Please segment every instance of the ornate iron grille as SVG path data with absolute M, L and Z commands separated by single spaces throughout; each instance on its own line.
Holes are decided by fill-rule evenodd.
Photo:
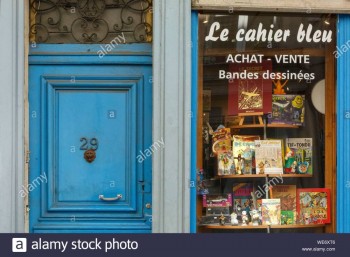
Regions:
M 114 42 L 121 43 L 152 42 L 152 4 L 151 0 L 30 0 L 31 16 L 31 28 L 30 26 L 31 41 L 37 43 L 85 43 L 89 44 L 98 43 L 107 43 Z

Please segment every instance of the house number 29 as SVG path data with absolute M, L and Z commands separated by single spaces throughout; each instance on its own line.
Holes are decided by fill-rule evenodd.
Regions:
M 80 138 L 80 142 L 82 142 L 82 144 L 80 148 L 80 150 L 89 150 L 87 149 L 95 150 L 95 152 L 98 148 L 99 142 L 98 144 L 98 139 L 96 138 L 91 138 L 89 141 L 89 139 L 85 137 L 81 137 L 83 138 Z
M 84 158 L 88 163 L 92 163 L 96 158 L 96 151 L 98 148 L 99 143 L 98 142 L 97 138 L 93 138 L 89 139 L 85 137 L 81 137 L 83 138 L 80 138 L 80 142 L 82 142 L 82 144 L 80 148 L 80 150 L 84 150 Z

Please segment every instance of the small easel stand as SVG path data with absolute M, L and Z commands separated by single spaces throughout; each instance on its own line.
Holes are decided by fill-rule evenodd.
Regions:
M 245 125 L 259 125 L 264 126 L 263 117 L 263 112 L 256 112 L 254 113 L 240 113 L 238 114 L 239 120 L 239 124 L 240 126 Z M 246 117 L 252 117 L 253 121 L 253 124 L 244 124 L 245 118 Z M 256 122 L 258 121 L 259 123 Z
M 266 137 L 267 117 L 263 115 L 265 114 L 262 112 L 255 112 L 251 113 L 238 113 L 239 120 L 239 124 L 238 127 L 253 128 L 261 127 L 264 128 L 264 139 L 266 139 Z M 251 117 L 253 123 L 251 124 L 244 124 L 245 118 L 247 117 Z

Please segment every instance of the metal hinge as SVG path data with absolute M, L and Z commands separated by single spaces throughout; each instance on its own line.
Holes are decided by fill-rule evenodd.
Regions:
M 138 182 L 140 186 L 138 192 L 145 193 L 150 193 L 152 189 L 151 187 L 151 183 L 150 183 L 146 181 L 140 180 L 142 181 L 138 181 Z
M 29 213 L 30 209 L 29 205 L 26 205 L 25 210 L 27 215 Z
M 28 150 L 26 151 L 25 162 L 28 163 L 29 163 L 30 159 L 30 151 Z

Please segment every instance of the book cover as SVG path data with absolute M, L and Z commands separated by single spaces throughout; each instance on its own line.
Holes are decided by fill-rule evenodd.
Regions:
M 218 175 L 231 175 L 235 174 L 235 161 L 232 152 L 220 152 L 222 153 L 218 153 L 218 158 L 217 156 L 218 162 Z
M 292 211 L 285 211 L 281 210 L 281 225 L 291 225 L 296 224 L 295 219 L 296 221 L 296 214 Z
M 268 123 L 273 124 L 283 124 L 303 126 L 305 118 L 305 107 L 304 109 L 305 95 L 272 95 L 272 111 L 271 115 L 269 115 L 268 119 Z
M 230 128 L 220 128 L 213 132 L 212 139 L 213 143 L 212 147 L 212 151 L 215 155 L 216 154 L 223 152 L 228 152 L 232 150 L 231 147 L 231 139 Z
M 229 79 L 228 90 L 228 115 L 236 115 L 239 113 L 261 112 L 266 113 L 270 113 L 272 108 L 271 104 L 272 94 L 272 79 L 263 79 L 263 73 L 272 70 L 272 62 L 268 60 L 265 60 L 261 63 L 253 63 L 231 64 L 230 67 L 231 74 L 237 74 L 237 78 Z
M 287 216 L 285 217 L 281 217 L 287 220 L 289 225 L 290 224 L 296 224 L 296 201 L 296 185 L 277 185 L 272 187 L 272 194 L 271 198 L 277 199 L 281 199 L 280 200 L 282 215 Z
M 233 191 L 232 195 L 233 201 L 233 211 L 237 211 L 238 206 L 239 208 L 240 206 L 241 210 L 246 210 L 248 214 L 251 209 L 253 209 L 253 204 L 252 195 L 251 195 L 254 190 L 253 185 L 252 183 L 234 183 L 232 187 L 232 191 Z
M 282 144 L 281 140 L 255 140 L 255 149 L 256 171 L 257 174 L 283 174 L 282 151 Z
M 298 188 L 297 191 L 297 210 L 299 222 L 302 224 L 321 224 L 330 223 L 331 218 L 330 207 L 331 206 L 330 189 L 326 188 Z
M 237 135 L 233 135 L 232 140 L 232 147 L 233 155 L 235 159 L 235 164 L 236 170 L 241 169 L 242 174 L 252 174 L 253 168 L 254 170 L 256 166 L 255 163 L 255 140 L 259 140 L 261 138 L 258 136 L 251 136 Z M 239 154 L 243 160 L 243 163 L 239 164 Z
M 313 175 L 312 154 L 312 138 L 286 138 L 286 145 L 285 168 L 285 173 L 291 173 L 306 174 Z
M 262 224 L 265 225 L 280 225 L 281 223 L 281 212 L 280 199 L 262 199 Z

